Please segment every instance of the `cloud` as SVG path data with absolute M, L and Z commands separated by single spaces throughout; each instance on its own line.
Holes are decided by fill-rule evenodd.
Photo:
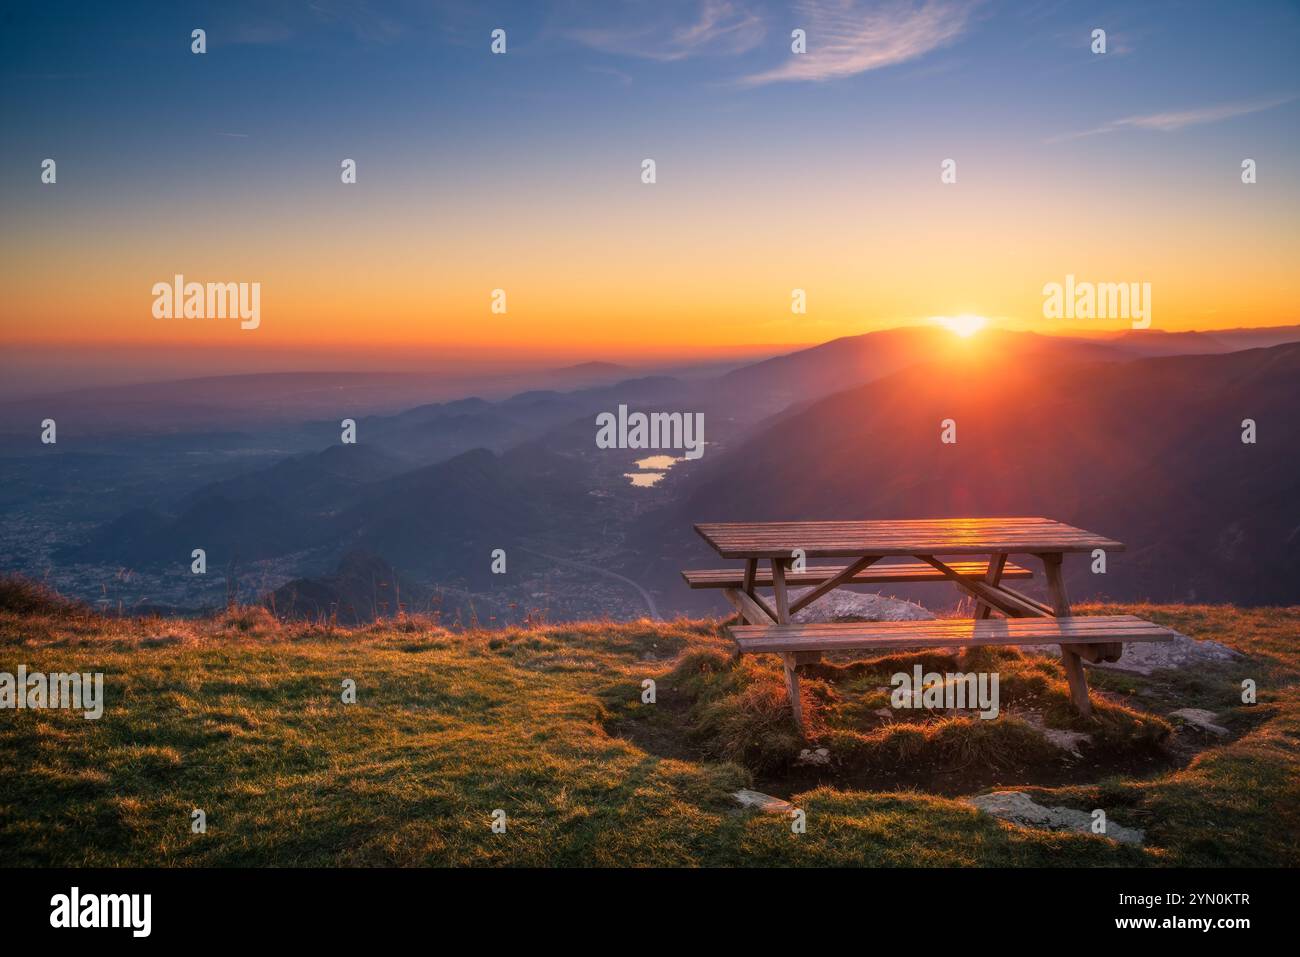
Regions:
M 1296 95 L 1268 99 L 1234 103 L 1181 111 L 1172 111 L 1125 117 L 1085 131 L 1063 134 L 1050 138 L 1045 142 L 1054 143 L 1096 135 L 1129 130 L 1144 130 L 1162 132 L 1175 132 L 1189 126 L 1202 125 L 1266 110 L 1293 101 Z
M 624 86 L 629 85 L 633 82 L 632 76 L 623 71 L 611 67 L 599 66 L 590 66 L 586 68 L 589 72 L 612 77 Z
M 807 53 L 791 55 L 780 67 L 741 79 L 742 85 L 750 86 L 789 81 L 824 81 L 850 76 L 912 60 L 953 41 L 965 32 L 974 4 L 960 0 L 926 0 L 922 3 L 896 2 L 868 7 L 853 0 L 801 0 L 791 25 L 804 29 L 807 35 Z
M 702 54 L 739 54 L 754 48 L 764 37 L 765 27 L 761 17 L 728 0 L 703 0 L 696 7 L 697 13 L 686 25 L 675 25 L 661 20 L 632 27 L 588 28 L 570 31 L 568 35 L 584 45 L 603 52 L 668 62 Z

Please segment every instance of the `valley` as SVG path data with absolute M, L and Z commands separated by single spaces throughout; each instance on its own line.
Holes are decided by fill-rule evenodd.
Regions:
M 340 445 L 336 418 L 165 434 L 81 434 L 66 413 L 58 446 L 38 450 L 11 437 L 5 442 L 1 571 L 20 572 L 108 612 L 183 614 L 267 600 L 282 614 L 359 621 L 406 612 L 437 613 L 446 622 L 500 623 L 721 612 L 715 597 L 682 588 L 679 569 L 714 562 L 691 528 L 698 521 L 1021 514 L 1047 514 L 1124 539 L 1130 550 L 1110 557 L 1106 578 L 1075 571 L 1071 591 L 1092 598 L 1281 603 L 1300 599 L 1300 497 L 1294 483 L 1300 389 L 1300 344 L 1236 350 L 1190 338 L 1133 333 L 1103 341 L 984 329 L 967 339 L 939 328 L 916 327 L 866 334 L 702 377 L 652 376 L 566 390 L 532 390 L 493 400 L 469 397 L 356 417 L 356 445 Z M 708 442 L 655 463 L 637 443 L 602 447 L 600 417 L 618 407 L 621 421 L 654 421 L 671 409 L 708 428 Z M 1238 425 L 1245 416 L 1258 420 L 1263 440 L 1243 447 Z M 208 574 L 191 575 L 188 555 L 198 546 L 207 552 Z M 941 444 L 938 423 L 959 422 L 959 443 Z M 509 556 L 507 574 L 492 574 L 490 554 L 499 547 Z

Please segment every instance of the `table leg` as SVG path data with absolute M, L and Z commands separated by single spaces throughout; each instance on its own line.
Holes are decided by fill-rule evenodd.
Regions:
M 774 592 L 778 624 L 788 624 L 790 620 L 789 604 L 785 576 L 785 559 L 772 558 L 771 562 Z
M 800 696 L 799 679 L 797 669 L 800 664 L 808 663 L 807 656 L 796 653 L 786 653 L 782 655 L 786 685 L 795 723 L 801 733 L 806 733 Z M 785 576 L 786 559 L 774 558 L 771 561 L 777 624 L 790 624 L 790 608 Z
M 1061 644 L 1060 649 L 1073 704 L 1084 717 L 1092 715 L 1086 678 L 1080 656 L 1069 646 Z M 1043 564 L 1053 607 L 1056 617 L 1070 617 L 1072 613 L 1065 588 L 1061 569 L 1063 556 L 1060 552 L 1038 555 Z

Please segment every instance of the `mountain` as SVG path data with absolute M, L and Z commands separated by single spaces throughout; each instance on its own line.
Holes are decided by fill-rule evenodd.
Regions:
M 528 443 L 499 456 L 485 449 L 472 450 L 441 463 L 366 483 L 357 480 L 357 467 L 388 470 L 388 459 L 344 446 L 311 457 L 291 459 L 263 472 L 204 489 L 175 516 L 147 508 L 137 508 L 97 528 L 84 543 L 61 547 L 58 558 L 76 562 L 103 562 L 130 568 L 188 564 L 192 548 L 205 548 L 209 569 L 313 549 L 341 555 L 358 548 L 431 580 L 485 582 L 491 549 L 546 533 L 562 540 L 581 532 L 583 515 L 590 511 L 589 483 L 581 463 Z M 531 563 L 522 556 L 511 565 L 524 571 Z M 342 507 L 322 511 L 330 501 Z
M 722 377 L 716 384 L 717 390 L 731 394 L 734 398 L 759 403 L 769 414 L 792 404 L 802 403 L 886 376 L 916 364 L 949 360 L 959 361 L 973 351 L 992 352 L 1029 359 L 1064 358 L 1100 360 L 1118 358 L 1123 354 L 1103 342 L 992 329 L 983 330 L 978 336 L 979 350 L 974 350 L 975 339 L 963 339 L 944 328 L 928 325 L 896 328 L 833 340 L 824 344 L 742 367 Z
M 580 462 L 552 452 L 538 444 L 526 444 L 499 455 L 479 448 L 446 461 L 370 485 L 357 504 L 339 516 L 338 525 L 347 544 L 381 555 L 397 567 L 427 580 L 464 582 L 478 586 L 490 581 L 490 552 L 496 548 L 508 549 L 518 542 L 547 534 L 552 541 L 568 541 L 582 534 L 584 516 L 590 512 L 589 481 Z M 523 569 L 529 562 L 511 555 L 511 569 Z
M 5 462 L 11 480 L 0 500 L 8 518 L 40 508 L 35 525 L 13 525 L 10 568 L 44 568 L 51 562 L 157 571 L 150 598 L 176 590 L 169 576 L 203 546 L 211 571 L 273 558 L 257 575 L 313 577 L 359 547 L 417 581 L 477 595 L 515 587 L 546 565 L 511 543 L 574 562 L 563 599 L 544 586 L 550 605 L 595 615 L 609 598 L 578 574 L 582 561 L 610 573 L 601 584 L 618 589 L 619 574 L 658 591 L 669 608 L 682 591 L 676 571 L 688 562 L 713 563 L 690 529 L 703 520 L 1035 513 L 1057 517 L 1130 542 L 1105 581 L 1079 580 L 1083 593 L 1271 602 L 1291 594 L 1280 578 L 1293 567 L 1294 543 L 1275 529 L 1294 530 L 1294 443 L 1287 444 L 1295 394 L 1294 345 L 1222 354 L 1204 334 L 1156 334 L 1087 339 L 986 330 L 967 340 L 934 327 L 911 327 L 842 339 L 707 378 L 641 377 L 565 392 L 537 388 L 502 399 L 465 398 L 358 418 L 358 445 L 342 446 L 337 421 L 319 420 L 283 434 L 169 433 L 111 441 L 112 456 L 43 450 Z M 633 410 L 702 412 L 706 419 L 704 459 L 676 463 L 655 488 L 631 489 L 626 476 L 645 452 L 595 448 L 595 415 L 623 404 Z M 1240 443 L 1213 447 L 1211 438 L 1234 438 L 1243 417 L 1260 422 L 1260 440 L 1242 460 Z M 101 587 L 104 569 L 68 568 L 67 588 Z M 499 546 L 510 552 L 510 579 L 490 578 L 488 555 Z M 958 445 L 938 444 L 939 421 L 958 419 Z M 1204 355 L 1147 359 L 1135 351 L 1206 350 Z M 286 455 L 269 467 L 240 471 L 311 442 L 319 451 Z M 700 608 L 709 595 L 683 595 L 682 607 Z M 1229 330 L 1228 334 L 1280 336 L 1285 330 Z
M 841 392 L 781 418 L 740 446 L 711 460 L 681 501 L 642 520 L 636 540 L 666 566 L 689 554 L 700 564 L 718 562 L 691 535 L 691 524 L 705 521 L 1044 515 L 1120 539 L 1129 550 L 1111 557 L 1106 578 L 1090 575 L 1084 562 L 1068 562 L 1075 595 L 1269 603 L 1300 601 L 1300 344 L 1225 354 L 1092 363 L 1045 359 L 1030 361 L 987 347 L 941 362 L 916 366 L 865 386 Z M 1249 417 L 1257 422 L 1258 443 L 1243 445 L 1241 422 Z M 958 442 L 940 442 L 941 421 L 955 419 Z M 655 574 L 665 588 L 676 568 Z
M 192 493 L 189 499 L 195 504 L 211 498 L 235 500 L 266 497 L 296 509 L 321 509 L 341 501 L 366 484 L 400 472 L 404 467 L 402 460 L 370 444 L 337 444 L 318 452 L 289 457 L 271 466 L 204 486 Z
M 62 561 L 104 563 L 130 569 L 144 568 L 189 567 L 192 549 L 203 548 L 210 574 L 235 562 L 259 560 L 318 545 L 329 539 L 328 529 L 265 495 L 236 500 L 214 495 L 192 503 L 173 518 L 148 508 L 136 508 L 94 530 L 86 542 L 59 547 L 54 554 Z
M 351 625 L 394 616 L 403 610 L 422 610 L 428 605 L 430 594 L 428 590 L 403 578 L 383 559 L 362 549 L 354 549 L 343 556 L 333 574 L 316 578 L 298 578 L 275 590 L 264 601 L 278 615 L 285 618 L 328 619 Z
M 632 371 L 631 367 L 605 361 L 589 361 L 559 368 L 552 371 L 557 375 L 576 380 L 587 379 L 603 379 L 628 378 Z
M 1127 330 L 1105 336 L 1102 340 L 1130 354 L 1150 356 L 1171 355 L 1214 354 L 1257 348 L 1266 348 L 1281 344 L 1300 342 L 1300 326 L 1288 326 L 1226 329 L 1203 332 L 1196 331 L 1172 332 L 1157 329 Z

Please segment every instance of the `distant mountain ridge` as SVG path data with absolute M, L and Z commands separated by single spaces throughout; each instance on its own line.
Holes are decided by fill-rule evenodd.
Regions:
M 692 553 L 696 563 L 717 562 L 688 534 L 692 524 L 705 521 L 1044 515 L 1121 539 L 1130 551 L 1111 557 L 1111 571 L 1104 579 L 1074 568 L 1078 596 L 1282 603 L 1300 600 L 1300 362 L 1300 343 L 1232 353 L 1112 362 L 1025 361 L 990 351 L 963 361 L 916 366 L 864 386 L 840 392 L 778 420 L 739 447 L 710 461 L 681 500 L 643 520 L 640 548 L 655 554 Z M 1243 419 L 1255 419 L 1260 440 L 1251 446 L 1241 441 Z M 955 420 L 958 440 L 954 446 L 940 442 L 940 423 Z
M 527 390 L 497 401 L 474 397 L 418 405 L 396 413 L 358 418 L 356 445 L 340 445 L 337 421 L 308 422 L 305 432 L 321 451 L 293 455 L 208 484 L 165 504 L 122 491 L 113 502 L 138 505 L 53 549 L 56 561 L 161 570 L 188 564 L 190 549 L 204 546 L 213 570 L 269 559 L 329 591 L 333 574 L 318 575 L 357 548 L 422 583 L 491 589 L 487 557 L 491 549 L 525 541 L 538 552 L 582 557 L 589 541 L 622 543 L 621 573 L 656 590 L 670 609 L 679 596 L 678 568 L 708 560 L 690 529 L 694 521 L 1041 513 L 1126 540 L 1131 548 L 1107 580 L 1077 582 L 1083 593 L 1184 600 L 1275 601 L 1296 597 L 1285 577 L 1295 570 L 1297 444 L 1294 440 L 1298 345 L 1157 359 L 1134 354 L 1125 335 L 1098 342 L 989 330 L 964 340 L 943 329 L 920 327 L 849 337 L 700 380 L 648 375 L 569 391 Z M 673 467 L 661 487 L 621 497 L 635 454 L 596 451 L 594 415 L 620 406 L 705 412 L 708 452 L 698 463 Z M 1236 438 L 1242 418 L 1257 418 L 1261 440 L 1244 459 Z M 30 470 L 8 507 L 20 507 L 46 472 Z M 512 551 L 511 573 L 545 569 L 545 561 Z M 957 419 L 959 443 L 947 448 L 938 443 L 939 421 Z M 93 480 L 97 459 L 80 456 L 79 487 Z M 1207 342 L 1137 336 L 1184 349 Z M 184 434 L 141 442 L 185 448 Z M 239 436 L 224 435 L 220 447 L 238 450 Z

